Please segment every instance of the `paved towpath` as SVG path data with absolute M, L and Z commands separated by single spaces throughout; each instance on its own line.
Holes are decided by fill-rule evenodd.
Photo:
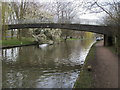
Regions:
M 118 57 L 112 53 L 109 49 L 103 46 L 103 41 L 98 42 L 95 46 L 95 55 L 93 69 L 93 73 L 95 81 L 95 87 L 98 88 L 118 88 Z

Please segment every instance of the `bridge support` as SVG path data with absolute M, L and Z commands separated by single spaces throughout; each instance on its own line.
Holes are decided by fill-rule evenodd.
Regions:
M 113 37 L 112 36 L 104 35 L 104 46 L 112 46 L 113 44 Z

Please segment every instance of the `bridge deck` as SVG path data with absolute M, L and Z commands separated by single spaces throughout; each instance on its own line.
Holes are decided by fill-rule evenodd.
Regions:
M 110 35 L 111 34 L 110 29 L 110 27 L 106 26 L 94 25 L 80 24 L 72 24 L 58 23 L 36 23 L 32 24 L 18 24 L 4 25 L 2 26 L 2 30 L 6 29 L 5 28 L 6 26 L 8 30 L 14 29 L 18 29 L 31 28 L 52 28 L 57 29 L 55 28 L 64 29 L 70 30 L 83 31 L 92 32 L 102 34 L 109 34 Z

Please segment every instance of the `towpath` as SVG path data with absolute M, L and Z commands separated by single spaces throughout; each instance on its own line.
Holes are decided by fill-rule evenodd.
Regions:
M 92 64 L 93 69 L 93 73 L 95 81 L 94 87 L 95 86 L 97 88 L 118 88 L 119 84 L 118 86 L 118 57 L 112 53 L 109 49 L 103 46 L 103 41 L 98 42 L 95 46 L 95 56 L 93 66 Z

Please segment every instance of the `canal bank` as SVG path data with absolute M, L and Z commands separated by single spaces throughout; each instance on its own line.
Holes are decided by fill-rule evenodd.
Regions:
M 5 49 L 10 48 L 19 47 L 26 46 L 35 45 L 34 39 L 32 38 L 26 38 L 22 37 L 19 41 L 17 38 L 10 39 L 10 38 L 6 40 L 0 40 L 0 44 L 3 46 L 1 47 L 0 48 Z
M 85 60 L 83 67 L 81 69 L 79 76 L 76 81 L 75 86 L 74 84 L 74 88 L 93 88 L 94 86 L 94 81 L 92 76 L 92 72 L 94 71 L 90 70 L 92 71 L 88 71 L 88 66 L 91 66 L 93 64 L 94 60 L 95 56 L 94 58 L 95 48 L 95 44 L 97 43 L 93 44 Z
M 0 46 L 0 49 L 5 49 L 18 47 L 29 46 L 35 45 L 39 44 L 35 41 L 34 40 L 33 38 L 29 38 L 25 39 L 24 38 L 20 40 L 15 39 L 1 40 L 0 43 L 2 46 L 1 48 Z M 89 39 L 83 39 L 74 38 L 70 39 L 66 39 L 69 40 L 91 40 Z M 61 42 L 65 42 L 65 40 L 63 39 L 61 39 Z
M 80 75 L 76 82 L 74 86 L 74 88 L 118 88 L 118 59 L 117 55 L 113 54 L 110 49 L 107 48 L 109 47 L 104 47 L 103 45 L 103 41 L 101 41 L 93 45 L 89 53 L 86 58 L 85 63 L 80 73 Z M 88 66 L 91 66 L 91 71 L 88 71 Z

